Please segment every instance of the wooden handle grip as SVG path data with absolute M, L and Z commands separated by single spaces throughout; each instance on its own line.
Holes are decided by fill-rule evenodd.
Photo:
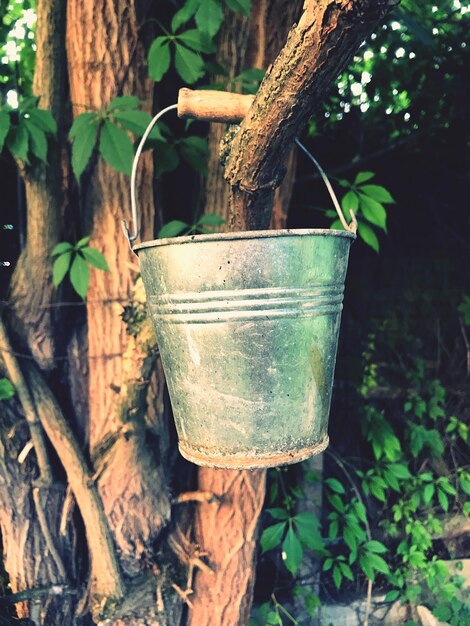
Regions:
M 210 90 L 199 90 L 197 91 L 186 88 L 179 89 L 178 102 L 178 116 L 181 118 L 192 118 L 204 121 L 228 123 L 238 123 L 244 118 L 254 99 L 254 95 L 244 95 L 220 91 Z

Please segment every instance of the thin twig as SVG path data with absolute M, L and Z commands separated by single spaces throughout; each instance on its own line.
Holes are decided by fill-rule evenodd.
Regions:
M 30 429 L 31 437 L 36 453 L 40 477 L 42 484 L 47 485 L 52 484 L 53 477 L 50 463 L 48 457 L 42 428 L 33 403 L 30 392 L 16 359 L 12 352 L 5 327 L 0 318 L 0 352 L 7 374 L 17 393 Z
M 467 353 L 467 376 L 469 376 L 470 374 L 470 341 L 467 334 L 465 327 L 463 316 L 459 315 L 458 317 L 461 330 L 465 345 Z
M 64 585 L 52 585 L 51 587 L 27 589 L 22 591 L 5 596 L 0 596 L 0 603 L 17 604 L 15 603 L 28 601 L 50 596 L 67 595 L 73 595 L 77 594 L 77 590 L 71 589 Z
M 172 504 L 179 504 L 191 502 L 208 503 L 221 502 L 221 497 L 212 492 L 206 491 L 191 491 L 182 493 L 177 496 L 172 500 Z
M 67 474 L 67 478 L 73 492 L 85 526 L 91 562 L 91 575 L 93 582 L 93 594 L 104 597 L 123 598 L 125 590 L 110 528 L 104 510 L 103 504 L 95 484 L 90 479 L 90 471 L 79 445 L 54 396 L 36 366 L 28 365 L 25 371 L 38 416 L 48 437 L 55 449 Z
M 56 565 L 60 575 L 64 582 L 66 582 L 68 578 L 66 570 L 62 559 L 57 548 L 54 543 L 54 540 L 52 536 L 40 497 L 40 491 L 38 487 L 34 487 L 32 491 L 34 504 L 35 504 L 37 514 L 40 527 L 48 549 Z

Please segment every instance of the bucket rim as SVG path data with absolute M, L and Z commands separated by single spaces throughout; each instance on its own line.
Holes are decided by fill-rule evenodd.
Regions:
M 264 230 L 242 231 L 192 235 L 158 239 L 146 241 L 135 245 L 132 248 L 134 252 L 147 248 L 159 247 L 171 245 L 179 245 L 187 243 L 201 243 L 208 242 L 246 240 L 259 238 L 264 239 L 281 237 L 322 236 L 344 237 L 352 240 L 356 240 L 356 235 L 350 231 L 346 231 L 329 229 L 280 229 L 276 230 Z

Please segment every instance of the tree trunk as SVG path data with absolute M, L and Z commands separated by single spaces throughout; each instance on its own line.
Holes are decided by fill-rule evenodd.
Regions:
M 131 301 L 138 270 L 138 263 L 122 233 L 121 220 L 130 216 L 129 179 L 113 170 L 100 158 L 88 176 L 83 205 L 84 223 L 92 235 L 91 243 L 103 253 L 109 264 L 110 272 L 93 272 L 87 297 L 90 443 L 91 456 L 99 473 L 98 484 L 107 517 L 112 530 L 124 572 L 133 577 L 152 565 L 148 561 L 153 553 L 153 545 L 163 527 L 169 520 L 170 508 L 167 483 L 160 464 L 166 461 L 147 446 L 145 416 L 150 371 L 146 349 L 128 332 L 122 318 L 123 305 Z M 137 14 L 144 15 L 144 3 L 103 2 L 100 6 L 75 0 L 68 0 L 67 45 L 71 97 L 76 115 L 86 109 L 97 110 L 107 105 L 117 95 L 135 94 L 144 101 L 146 110 L 151 110 L 151 84 L 145 72 L 145 53 L 139 38 Z M 137 182 L 142 238 L 152 238 L 154 213 L 151 182 L 153 174 L 151 154 L 142 156 Z M 142 612 L 142 623 L 156 615 L 153 608 Z
M 20 166 L 24 174 L 27 208 L 27 242 L 16 267 L 11 286 L 12 309 L 15 326 L 40 365 L 47 370 L 54 366 L 54 309 L 49 306 L 56 295 L 52 283 L 52 266 L 48 261 L 52 249 L 59 237 L 61 212 L 63 205 L 63 180 L 66 175 L 62 157 L 65 139 L 63 131 L 64 124 L 66 93 L 65 40 L 65 4 L 60 0 L 39 0 L 37 10 L 37 23 L 36 38 L 38 51 L 34 77 L 33 92 L 39 99 L 39 107 L 51 111 L 60 129 L 56 140 L 49 141 L 48 154 L 48 165 L 36 164 L 33 168 Z

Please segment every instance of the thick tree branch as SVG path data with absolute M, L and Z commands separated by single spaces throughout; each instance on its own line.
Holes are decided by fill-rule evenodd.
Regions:
M 26 377 L 34 402 L 37 414 L 62 463 L 84 522 L 91 559 L 92 593 L 99 598 L 121 598 L 125 592 L 110 532 L 98 492 L 76 440 L 55 399 L 35 366 L 29 365 L 26 372 Z
M 226 162 L 225 175 L 231 186 L 231 223 L 233 229 L 263 229 L 269 226 L 274 191 L 284 176 L 284 162 L 293 143 L 315 108 L 324 100 L 339 73 L 345 68 L 360 45 L 398 0 L 307 0 L 299 24 L 290 31 L 287 43 L 265 76 L 254 102 L 233 141 L 229 157 Z
M 39 97 L 39 107 L 51 111 L 58 124 L 59 132 L 58 138 L 48 143 L 48 165 L 37 163 L 32 167 L 21 167 L 25 183 L 27 207 L 27 242 L 16 267 L 11 286 L 12 311 L 16 329 L 27 343 L 40 366 L 45 369 L 51 369 L 54 364 L 54 313 L 47 306 L 55 296 L 52 281 L 52 265 L 49 254 L 59 238 L 59 224 L 63 198 L 63 179 L 62 148 L 64 141 L 62 133 L 65 104 L 66 77 L 65 72 L 65 26 L 66 4 L 61 0 L 42 0 L 38 2 L 36 39 L 37 49 L 33 88 L 34 94 Z

